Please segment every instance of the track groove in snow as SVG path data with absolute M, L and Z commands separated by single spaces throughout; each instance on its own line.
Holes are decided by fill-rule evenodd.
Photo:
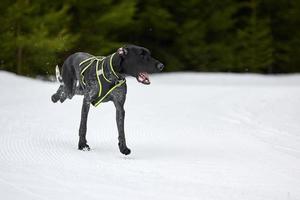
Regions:
M 117 132 L 114 107 L 112 103 L 103 104 L 98 108 L 91 108 L 89 117 L 87 139 L 93 151 L 83 152 L 77 150 L 77 143 L 82 97 L 76 97 L 71 101 L 67 101 L 63 104 L 54 104 L 50 102 L 50 97 L 57 88 L 57 84 L 17 76 L 0 70 L 0 90 L 2 95 L 0 99 L 0 197 L 7 200 L 56 199 L 103 199 L 107 200 L 124 199 L 176 199 L 192 200 L 197 199 L 260 200 L 293 200 L 300 199 L 300 104 L 300 75 L 272 76 L 248 75 L 180 73 L 156 75 L 151 77 L 152 84 L 147 87 L 137 83 L 135 79 L 128 78 L 128 94 L 125 106 L 126 113 L 125 126 L 127 142 L 132 151 L 130 156 L 120 155 L 117 145 Z

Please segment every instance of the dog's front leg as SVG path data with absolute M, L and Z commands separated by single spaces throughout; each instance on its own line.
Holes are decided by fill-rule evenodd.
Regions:
M 119 144 L 118 142 L 119 149 L 121 153 L 127 155 L 131 153 L 131 150 L 127 147 L 126 142 L 124 130 L 124 126 L 125 110 L 124 111 L 125 96 L 124 98 L 116 100 L 114 100 L 114 104 L 116 108 L 116 119 L 118 131 L 119 137 L 118 135 Z
M 83 102 L 81 114 L 81 119 L 79 131 L 79 138 L 78 149 L 81 150 L 90 150 L 90 149 L 89 145 L 87 145 L 86 135 L 87 127 L 87 122 L 88 114 L 90 106 L 90 100 L 86 95 L 83 100 Z

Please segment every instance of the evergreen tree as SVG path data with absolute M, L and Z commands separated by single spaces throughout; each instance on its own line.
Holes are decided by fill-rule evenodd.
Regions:
M 43 0 L 36 1 L 28 0 L 2 0 L 0 6 L 0 49 L 0 69 L 7 70 L 27 75 L 44 75 L 49 72 L 54 73 L 53 68 L 57 63 L 62 63 L 65 58 L 73 52 L 84 51 L 97 55 L 105 55 L 114 51 L 123 44 L 131 43 L 147 47 L 151 50 L 153 55 L 166 65 L 165 71 L 189 70 L 204 71 L 261 72 L 265 73 L 300 72 L 300 47 L 300 0 L 225 0 L 221 1 L 213 0 L 187 0 L 183 1 L 175 0 L 107 0 L 89 1 L 79 0 L 53 1 Z
M 252 1 L 242 4 L 250 10 L 250 14 L 247 18 L 244 28 L 242 28 L 237 32 L 236 49 L 236 65 L 239 70 L 243 70 L 251 72 L 257 72 L 272 73 L 273 71 L 274 58 L 273 55 L 274 48 L 273 47 L 273 41 L 271 31 L 270 21 L 269 18 L 259 18 L 257 12 L 259 0 L 250 0 Z
M 180 61 L 179 51 L 174 48 L 174 44 L 177 37 L 179 28 L 174 20 L 174 13 L 179 4 L 172 1 L 148 0 L 139 0 L 136 5 L 137 11 L 134 16 L 134 23 L 132 27 L 129 27 L 128 32 L 124 38 L 129 38 L 130 42 L 145 46 L 151 49 L 153 55 L 169 66 L 166 70 L 171 71 L 178 69 L 183 65 Z
M 5 66 L 4 68 L 19 74 L 33 75 L 36 74 L 46 74 L 50 71 L 52 71 L 57 62 L 56 58 L 58 54 L 69 49 L 74 41 L 74 38 L 68 33 L 67 24 L 70 19 L 67 14 L 68 6 L 56 5 L 50 6 L 46 4 L 46 1 L 40 1 L 36 2 L 27 0 L 18 0 L 14 2 L 6 2 L 6 8 L 4 12 L 4 16 L 0 21 L 2 25 L 0 28 L 2 33 L 0 47 L 3 51 L 1 57 L 2 62 L 1 66 Z
M 211 71 L 216 71 L 220 70 L 225 71 L 229 70 L 233 65 L 233 52 L 232 45 L 233 35 L 232 31 L 234 23 L 232 16 L 236 11 L 236 7 L 233 1 L 229 0 L 223 1 L 192 0 L 188 1 L 184 1 L 182 7 L 185 9 L 181 16 L 185 16 L 180 29 L 180 35 L 177 42 L 181 55 L 184 59 L 185 63 L 188 63 L 193 66 L 192 70 Z
M 77 45 L 77 50 L 84 51 L 88 51 L 91 53 L 99 55 L 105 55 L 112 52 L 117 48 L 123 45 L 128 41 L 121 36 L 125 34 L 127 28 L 133 25 L 133 17 L 135 10 L 136 0 L 125 0 L 121 1 L 107 0 L 102 0 L 90 2 L 84 1 L 74 1 L 71 9 L 73 16 L 74 14 L 72 31 L 79 34 L 79 39 Z
M 290 19 L 289 34 L 291 35 L 291 39 L 288 43 L 289 47 L 290 45 L 290 50 L 288 55 L 289 57 L 290 64 L 288 69 L 286 69 L 286 67 L 284 72 L 300 72 L 300 28 L 299 30 L 300 24 L 300 1 L 295 0 L 291 1 L 289 17 L 288 19 Z

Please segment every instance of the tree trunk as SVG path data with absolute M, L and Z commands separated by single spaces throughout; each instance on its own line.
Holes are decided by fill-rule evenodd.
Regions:
M 22 44 L 20 44 L 20 41 L 18 41 L 17 46 L 17 74 L 21 74 L 22 72 L 22 57 L 23 51 Z M 20 37 L 20 23 L 18 23 L 17 26 L 17 38 Z
M 21 46 L 19 46 L 17 50 L 17 74 L 21 74 L 22 72 L 22 54 L 23 50 Z

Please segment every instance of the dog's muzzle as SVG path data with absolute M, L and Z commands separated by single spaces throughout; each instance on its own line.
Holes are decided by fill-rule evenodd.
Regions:
M 146 72 L 140 72 L 138 73 L 136 79 L 137 77 L 138 82 L 142 83 L 146 85 L 149 85 L 151 83 L 149 78 L 149 74 Z M 156 68 L 160 71 L 162 71 L 164 67 L 165 66 L 161 63 L 158 63 L 156 66 Z

